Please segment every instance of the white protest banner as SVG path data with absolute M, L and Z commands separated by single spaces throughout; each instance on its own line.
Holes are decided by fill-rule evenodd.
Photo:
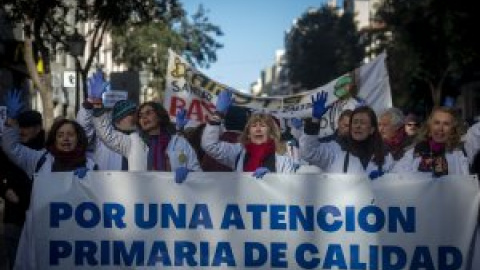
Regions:
M 385 60 L 387 54 L 383 53 L 372 61 L 354 70 L 321 87 L 294 95 L 266 97 L 257 97 L 237 91 L 234 92 L 235 101 L 236 105 L 248 107 L 255 111 L 267 112 L 272 114 L 283 122 L 293 117 L 302 118 L 311 117 L 311 96 L 322 91 L 329 93 L 327 104 L 334 104 L 322 120 L 320 136 L 331 134 L 336 128 L 336 124 L 339 114 L 346 109 L 353 109 L 358 106 L 366 104 L 370 106 L 377 112 L 392 106 L 392 101 L 388 75 Z M 166 87 L 164 105 L 173 120 L 178 108 L 186 108 L 188 116 L 193 124 L 205 122 L 209 116 L 215 109 L 216 98 L 219 92 L 228 86 L 211 79 L 190 65 L 180 56 L 169 50 L 169 59 L 166 77 Z
M 17 269 L 187 269 L 366 269 L 373 270 L 424 269 L 442 270 L 469 269 L 470 258 L 469 251 L 477 222 L 480 195 L 477 178 L 467 176 L 447 176 L 440 179 L 433 179 L 420 175 L 386 175 L 375 181 L 356 175 L 332 174 L 328 175 L 306 174 L 267 174 L 262 181 L 255 179 L 248 174 L 232 173 L 191 173 L 184 184 L 175 184 L 172 173 L 89 172 L 85 179 L 77 179 L 70 173 L 55 173 L 40 175 L 35 179 L 31 208 L 25 225 L 17 259 Z
M 7 107 L 5 106 L 0 106 L 0 135 L 3 134 L 3 129 L 5 122 L 7 118 Z

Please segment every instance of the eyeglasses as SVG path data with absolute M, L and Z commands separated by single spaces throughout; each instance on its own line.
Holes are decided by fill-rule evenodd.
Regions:
M 415 127 L 419 125 L 416 123 L 408 123 L 405 125 L 410 127 L 415 126 Z

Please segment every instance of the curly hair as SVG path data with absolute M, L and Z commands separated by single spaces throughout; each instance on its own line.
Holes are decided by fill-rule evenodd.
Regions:
M 268 128 L 269 138 L 273 140 L 275 144 L 275 149 L 276 153 L 280 154 L 284 154 L 286 152 L 286 148 L 284 144 L 281 140 L 281 132 L 279 126 L 271 115 L 267 114 L 260 113 L 256 113 L 251 115 L 241 135 L 240 136 L 239 141 L 242 145 L 246 145 L 249 141 L 248 135 L 250 127 L 256 123 L 260 122 L 266 124 Z
M 429 140 L 431 136 L 431 126 L 433 123 L 433 116 L 439 112 L 449 114 L 451 117 L 453 126 L 451 134 L 449 134 L 448 139 L 445 145 L 446 151 L 451 151 L 461 146 L 461 137 L 465 130 L 465 128 L 459 118 L 458 113 L 455 109 L 447 107 L 440 106 L 434 108 L 430 114 L 425 124 L 421 127 L 418 135 L 415 142 L 425 141 Z
M 59 119 L 54 122 L 48 133 L 45 145 L 47 149 L 54 146 L 56 141 L 56 135 L 59 129 L 64 126 L 64 125 L 69 124 L 73 126 L 76 134 L 77 136 L 77 146 L 81 151 L 86 152 L 88 145 L 88 139 L 84 130 L 82 126 L 75 121 L 74 120 L 66 119 Z
M 140 113 L 143 108 L 147 106 L 151 107 L 155 112 L 159 121 L 159 127 L 163 130 L 170 134 L 174 134 L 175 132 L 175 127 L 170 120 L 170 119 L 169 115 L 167 111 L 160 103 L 152 101 L 148 101 L 150 102 L 145 102 L 140 105 L 137 111 L 137 119 L 140 119 Z M 139 127 L 141 131 L 144 132 L 141 127 L 140 125 Z

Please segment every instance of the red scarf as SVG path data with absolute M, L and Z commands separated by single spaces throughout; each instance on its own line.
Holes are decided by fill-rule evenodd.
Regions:
M 393 137 L 383 141 L 387 145 L 388 149 L 393 156 L 395 160 L 399 159 L 403 156 L 404 152 L 405 143 L 407 138 L 407 135 L 405 131 L 403 125 L 402 127 L 398 129 Z
M 251 172 L 255 171 L 259 167 L 261 167 L 265 158 L 270 155 L 275 153 L 275 144 L 273 140 L 270 140 L 262 144 L 257 144 L 249 143 L 245 145 L 246 152 L 248 157 L 247 161 L 244 166 L 244 172 Z
M 392 138 L 384 140 L 385 144 L 390 147 L 390 149 L 395 151 L 402 147 L 402 145 L 404 141 L 406 138 L 406 133 L 404 132 L 403 125 L 401 128 L 397 130 Z

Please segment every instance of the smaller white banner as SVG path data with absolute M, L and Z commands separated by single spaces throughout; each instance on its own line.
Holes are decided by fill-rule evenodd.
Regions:
M 336 130 L 338 118 L 342 111 L 364 105 L 368 105 L 377 113 L 392 106 L 392 101 L 388 74 L 385 63 L 386 53 L 382 53 L 371 62 L 363 65 L 322 86 L 292 95 L 264 97 L 257 97 L 234 90 L 235 105 L 249 108 L 253 111 L 259 111 L 271 114 L 280 120 L 283 129 L 290 118 L 305 118 L 311 116 L 311 97 L 321 92 L 329 93 L 327 102 L 331 107 L 321 120 L 320 136 L 330 135 Z M 214 110 L 218 93 L 228 87 L 211 79 L 196 69 L 180 56 L 169 50 L 169 60 L 167 68 L 164 106 L 173 120 L 178 109 L 185 108 L 191 123 L 196 124 L 206 122 Z
M 127 100 L 128 96 L 128 92 L 127 91 L 111 90 L 113 91 L 108 91 L 103 93 L 102 98 L 103 102 L 103 106 L 106 108 L 114 108 L 112 107 L 116 104 L 115 103 L 121 100 Z

